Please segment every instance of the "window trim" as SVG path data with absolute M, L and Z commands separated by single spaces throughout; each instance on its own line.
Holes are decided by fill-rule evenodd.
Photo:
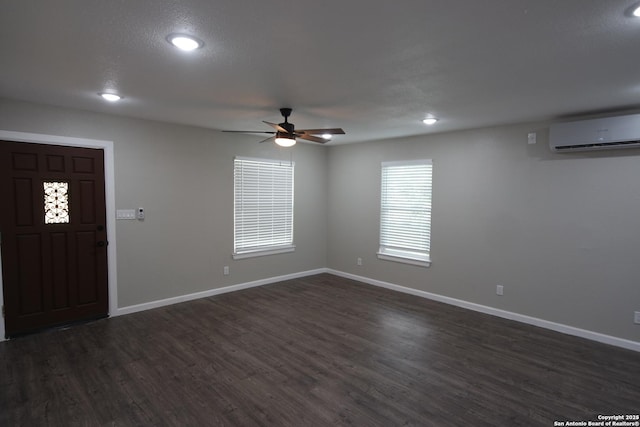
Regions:
M 234 260 L 250 258 L 291 252 L 295 251 L 294 236 L 294 188 L 295 162 L 291 161 L 283 161 L 274 159 L 258 158 L 239 156 L 234 157 L 234 202 L 233 204 L 234 208 L 233 215 L 234 219 L 233 234 L 234 246 L 232 256 Z M 238 201 L 236 197 L 237 190 L 236 171 L 236 160 L 245 161 L 249 161 L 268 164 L 274 164 L 290 166 L 292 168 L 291 179 L 291 206 L 290 227 L 291 243 L 285 244 L 276 244 L 257 248 L 241 249 L 237 249 L 236 229 L 237 225 L 237 211 L 236 206 Z
M 424 267 L 431 267 L 431 243 L 429 240 L 428 249 L 425 253 L 407 248 L 398 248 L 382 245 L 382 229 L 383 225 L 382 221 L 384 197 L 383 180 L 385 167 L 420 165 L 431 165 L 431 181 L 433 181 L 433 163 L 432 159 L 420 159 L 418 160 L 399 161 L 381 162 L 381 172 L 380 183 L 381 187 L 380 194 L 380 207 L 379 248 L 376 253 L 378 259 L 402 263 Z M 431 209 L 428 220 L 429 238 L 432 221 Z M 433 187 L 429 195 L 429 203 L 432 204 L 433 194 Z

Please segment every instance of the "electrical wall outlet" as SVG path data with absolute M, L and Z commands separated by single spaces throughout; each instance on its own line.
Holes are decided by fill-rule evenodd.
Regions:
M 223 269 L 223 273 L 224 275 L 228 275 L 230 274 L 229 271 L 229 266 L 224 266 Z
M 496 288 L 496 294 L 502 296 L 504 292 L 504 286 L 502 285 L 497 285 Z
M 358 257 L 357 260 L 357 264 L 358 266 L 362 266 L 362 258 Z
M 634 314 L 634 323 L 640 325 L 640 311 L 635 311 Z

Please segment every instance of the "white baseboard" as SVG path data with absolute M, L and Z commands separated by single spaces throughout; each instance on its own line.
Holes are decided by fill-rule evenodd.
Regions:
M 292 279 L 304 277 L 322 273 L 328 273 L 376 286 L 444 303 L 479 312 L 567 334 L 635 351 L 640 353 L 640 342 L 633 341 L 549 321 L 533 317 L 453 298 L 402 286 L 366 277 L 327 268 L 318 269 L 263 279 L 170 298 L 119 308 L 110 316 L 119 316 L 202 298 L 270 284 Z M 0 342 L 5 340 L 4 336 L 0 336 Z
M 516 313 L 440 295 L 398 285 L 348 273 L 331 269 L 326 269 L 327 274 L 328 273 L 362 282 L 368 284 L 393 290 L 448 304 L 475 311 L 555 331 L 562 333 L 579 337 L 635 351 L 640 352 L 640 342 L 628 340 L 570 326 Z
M 117 316 L 124 315 L 156 308 L 179 303 L 207 297 L 270 284 L 292 279 L 328 272 L 325 267 L 320 269 L 312 270 L 253 281 L 209 290 L 185 295 L 128 306 L 116 309 L 115 313 L 111 313 L 111 316 Z

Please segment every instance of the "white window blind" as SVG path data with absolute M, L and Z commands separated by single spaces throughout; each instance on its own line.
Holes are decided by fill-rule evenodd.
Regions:
M 292 251 L 294 247 L 293 242 L 293 189 L 294 167 L 293 162 L 281 162 L 272 160 L 237 157 L 234 162 L 234 258 L 240 258 Z
M 382 162 L 380 236 L 380 247 L 378 253 L 379 258 L 426 266 L 430 266 L 431 209 L 432 203 L 432 163 L 431 159 L 400 162 Z

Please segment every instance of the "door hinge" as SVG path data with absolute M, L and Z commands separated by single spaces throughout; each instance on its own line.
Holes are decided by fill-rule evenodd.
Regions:
M 5 307 L 6 306 L 2 305 L 2 317 L 5 317 Z

